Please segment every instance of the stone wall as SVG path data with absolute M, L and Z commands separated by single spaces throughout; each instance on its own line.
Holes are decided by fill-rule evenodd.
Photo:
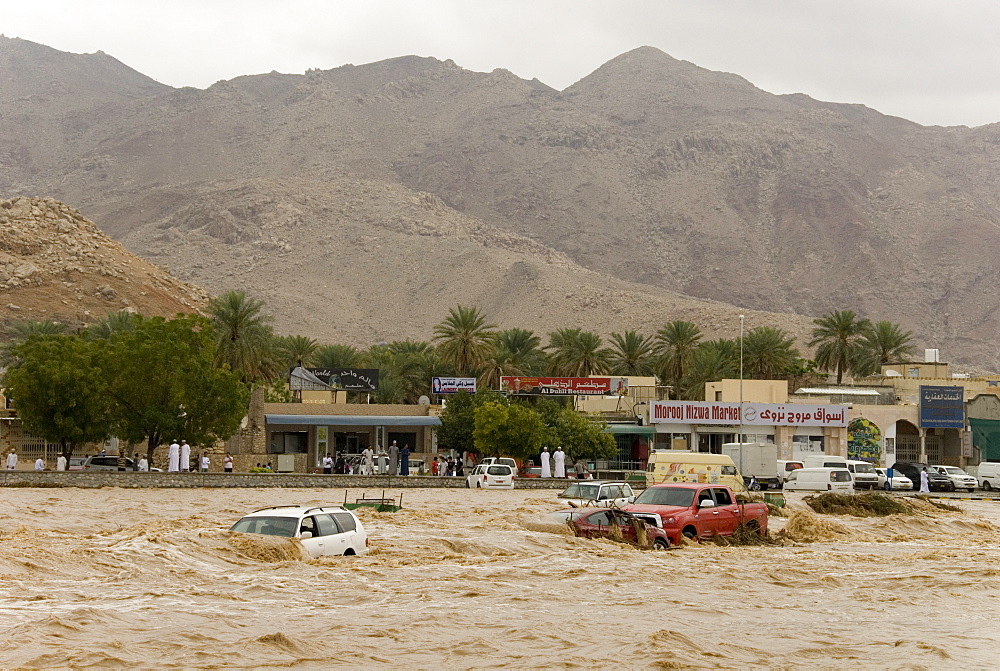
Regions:
M 0 471 L 0 486 L 101 488 L 106 487 L 137 488 L 337 488 L 345 489 L 462 488 L 466 486 L 465 478 L 424 476 L 396 477 L 382 476 L 286 474 L 212 473 L 148 473 L 105 471 L 42 471 Z M 557 479 L 519 478 L 514 482 L 517 489 L 564 489 L 572 480 Z

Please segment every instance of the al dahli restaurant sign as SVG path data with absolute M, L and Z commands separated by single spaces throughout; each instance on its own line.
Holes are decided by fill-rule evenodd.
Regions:
M 509 394 L 528 395 L 611 395 L 626 394 L 628 391 L 627 378 L 586 378 L 502 376 L 501 381 L 501 390 Z

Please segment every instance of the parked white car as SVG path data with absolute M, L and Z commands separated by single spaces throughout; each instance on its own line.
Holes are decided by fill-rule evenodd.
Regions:
M 894 470 L 891 482 L 891 490 L 913 490 L 913 485 L 912 480 L 897 470 Z M 879 478 L 878 487 L 885 490 L 890 490 L 890 484 L 888 483 L 887 470 L 883 468 L 874 468 Z
M 940 465 L 931 465 L 931 467 L 949 478 L 955 486 L 955 489 L 966 489 L 970 492 L 974 492 L 978 484 L 976 478 L 970 475 L 960 468 L 952 466 Z
M 297 538 L 313 558 L 328 555 L 362 555 L 368 552 L 369 539 L 361 521 L 350 511 L 338 506 L 317 507 L 297 506 L 276 506 L 255 511 L 243 517 L 231 527 L 231 531 L 293 538 Z
M 619 508 L 635 501 L 635 494 L 628 483 L 620 482 L 589 481 L 591 482 L 572 483 L 558 496 L 560 502 L 575 507 L 602 507 Z
M 486 464 L 478 464 L 467 478 L 467 487 L 471 488 L 492 489 L 514 489 L 515 469 L 507 464 L 497 463 L 488 463 Z

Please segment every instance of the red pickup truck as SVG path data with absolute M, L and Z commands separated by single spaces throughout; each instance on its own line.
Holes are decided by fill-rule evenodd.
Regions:
M 650 486 L 637 497 L 634 503 L 623 507 L 624 510 L 648 519 L 657 516 L 672 545 L 680 543 L 681 536 L 692 538 L 708 538 L 718 535 L 731 535 L 740 524 L 745 524 L 763 535 L 767 533 L 768 511 L 765 503 L 737 503 L 734 492 L 727 486 L 715 484 L 685 483 L 671 483 Z

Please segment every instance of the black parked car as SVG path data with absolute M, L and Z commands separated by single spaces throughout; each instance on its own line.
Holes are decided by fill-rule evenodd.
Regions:
M 928 483 L 930 491 L 956 491 L 956 486 L 952 480 L 926 464 L 911 462 L 896 462 L 891 468 L 898 471 L 910 479 L 913 483 L 913 490 L 919 490 L 921 481 L 920 473 L 923 471 L 927 473 Z

